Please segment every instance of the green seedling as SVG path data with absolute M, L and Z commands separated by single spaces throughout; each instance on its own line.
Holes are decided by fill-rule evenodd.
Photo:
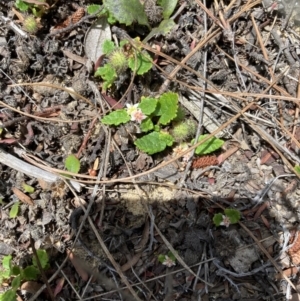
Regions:
M 16 8 L 23 12 L 28 12 L 32 13 L 35 17 L 42 17 L 42 15 L 46 12 L 47 6 L 45 5 L 46 1 L 44 0 L 37 0 L 36 3 L 29 3 L 25 1 L 21 0 L 16 0 L 15 4 Z M 42 3 L 39 6 L 38 2 Z M 29 30 L 28 32 L 30 32 Z
M 25 192 L 29 193 L 33 193 L 35 191 L 33 187 L 29 185 L 25 184 L 27 183 L 22 183 L 22 186 Z
M 195 149 L 195 153 L 198 155 L 202 155 L 209 154 L 221 148 L 224 143 L 224 141 L 215 137 L 212 137 Z M 198 140 L 198 142 L 199 142 L 208 136 L 206 133 L 205 135 L 201 135 Z M 192 143 L 194 143 L 194 140 L 192 140 Z
M 148 53 L 140 50 L 138 52 L 134 49 L 130 47 L 127 47 L 128 45 L 127 41 L 121 41 L 119 48 L 110 40 L 106 40 L 103 44 L 103 51 L 107 58 L 107 63 L 103 66 L 98 68 L 95 73 L 95 76 L 100 76 L 104 81 L 102 87 L 104 91 L 111 87 L 120 74 L 124 72 L 129 68 L 138 75 L 142 75 L 149 71 L 152 67 L 152 59 Z M 136 39 L 136 40 L 138 44 L 138 40 Z
M 135 140 L 134 144 L 141 150 L 149 154 L 152 154 L 163 151 L 168 146 L 172 146 L 174 139 L 163 127 L 170 124 L 177 116 L 178 108 L 178 96 L 176 93 L 168 92 L 156 99 L 149 97 L 142 97 L 140 104 L 131 105 L 127 105 L 127 109 L 123 109 L 115 111 L 103 117 L 101 121 L 103 124 L 112 125 L 117 125 L 131 121 L 137 122 L 140 126 L 142 132 L 146 134 Z
M 19 202 L 15 202 L 11 208 L 9 213 L 9 217 L 11 218 L 15 218 L 18 214 L 19 208 L 20 203 Z
M 163 254 L 158 255 L 158 259 L 160 263 L 161 262 L 164 266 L 165 265 L 170 268 L 171 267 L 176 265 L 176 258 L 173 253 L 169 251 L 167 255 L 163 255 Z
M 2 265 L 0 269 L 0 286 L 4 281 L 10 284 L 11 288 L 5 292 L 0 294 L 0 301 L 15 301 L 17 296 L 17 291 L 21 286 L 22 282 L 33 280 L 37 280 L 40 273 L 38 267 L 37 262 L 35 257 L 33 257 L 32 264 L 24 268 L 24 269 L 16 265 L 12 265 L 12 255 L 7 255 L 9 256 L 4 256 L 2 261 Z M 43 269 L 47 269 L 49 266 L 49 259 L 47 254 L 45 250 L 39 249 L 41 250 L 37 250 L 37 255 Z
M 72 154 L 67 157 L 65 162 L 65 166 L 68 171 L 74 173 L 78 173 L 80 169 L 80 162 L 76 156 Z
M 222 225 L 228 227 L 229 227 L 230 224 L 233 224 L 238 223 L 241 217 L 239 211 L 235 209 L 225 209 L 224 212 L 224 214 L 220 213 L 214 215 L 213 220 L 213 221 L 216 226 L 220 226 Z

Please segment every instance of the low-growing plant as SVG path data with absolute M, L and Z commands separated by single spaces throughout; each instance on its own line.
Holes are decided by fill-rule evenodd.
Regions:
M 144 25 L 150 28 L 148 17 L 146 13 L 144 5 L 142 5 L 140 0 L 103 0 L 103 6 L 97 4 L 93 4 L 88 6 L 87 11 L 89 14 L 93 14 L 99 11 L 99 16 L 106 15 L 109 23 L 112 24 L 118 22 L 127 26 L 131 25 L 134 21 L 141 25 Z M 152 15 L 151 8 L 156 10 L 159 6 L 162 12 L 163 20 L 159 27 L 159 34 L 165 34 L 169 28 L 166 29 L 166 23 L 174 11 L 179 0 L 160 0 L 156 1 L 154 0 L 147 5 L 148 9 L 148 15 Z M 174 25 L 175 25 L 174 21 L 172 24 Z M 169 21 L 168 24 L 171 24 Z M 154 33 L 157 34 L 158 32 Z
M 3 257 L 2 264 L 0 271 L 0 286 L 5 282 L 9 284 L 11 288 L 5 292 L 0 294 L 0 301 L 15 301 L 17 296 L 17 290 L 21 287 L 22 282 L 32 280 L 37 280 L 40 273 L 38 268 L 37 261 L 34 256 L 32 260 L 32 264 L 24 268 L 24 269 L 16 265 L 12 264 L 12 255 L 8 255 Z M 49 260 L 48 255 L 45 250 L 39 249 L 37 251 L 37 255 L 43 269 L 47 269 L 49 266 Z
M 80 169 L 80 162 L 78 158 L 73 154 L 69 155 L 68 155 L 65 161 L 65 166 L 68 171 L 74 173 L 78 173 Z
M 128 68 L 135 72 L 138 75 L 143 75 L 151 69 L 152 65 L 152 60 L 150 56 L 147 52 L 141 50 L 137 51 L 133 48 L 129 46 L 127 41 L 121 41 L 118 48 L 111 40 L 106 40 L 103 44 L 103 52 L 107 57 L 107 63 L 97 69 L 94 76 L 100 76 L 104 80 L 102 88 L 105 92 L 112 85 L 121 73 L 126 71 Z
M 20 203 L 19 202 L 15 202 L 11 208 L 9 213 L 9 217 L 11 218 L 15 218 L 17 215 L 19 211 L 19 207 Z
M 296 173 L 300 174 L 300 166 L 298 165 L 297 164 L 294 168 L 294 169 Z
M 32 13 L 35 17 L 42 17 L 42 15 L 46 12 L 46 8 L 47 9 L 45 5 L 46 1 L 44 0 L 38 0 L 34 3 L 29 3 L 24 0 L 16 0 L 15 3 L 16 8 L 23 12 L 28 12 Z M 38 2 L 42 3 L 39 6 Z M 31 27 L 33 28 L 32 25 Z
M 241 216 L 239 211 L 235 209 L 225 209 L 224 212 L 224 214 L 220 213 L 214 215 L 213 220 L 213 221 L 216 226 L 220 226 L 222 225 L 228 227 L 229 227 L 230 224 L 234 224 L 239 222 Z
M 170 250 L 167 255 L 163 255 L 163 254 L 158 255 L 158 259 L 160 263 L 161 262 L 164 265 L 170 268 L 171 267 L 176 265 L 176 258 L 172 252 Z
M 114 111 L 102 118 L 101 122 L 104 124 L 117 126 L 123 123 L 124 124 L 130 121 L 136 122 L 139 124 L 142 135 L 134 141 L 134 144 L 142 151 L 151 155 L 163 151 L 168 147 L 172 146 L 174 142 L 180 142 L 185 141 L 195 134 L 196 128 L 194 121 L 183 118 L 183 112 L 178 103 L 178 94 L 171 92 L 163 93 L 159 98 L 146 97 L 142 97 L 140 103 L 133 105 L 127 105 L 127 108 Z M 198 149 L 197 154 L 205 154 L 213 151 L 221 147 L 224 142 L 221 140 L 213 137 L 203 144 L 205 146 L 201 149 Z M 205 137 L 205 134 L 199 137 L 199 141 Z M 185 144 L 184 151 L 189 147 Z

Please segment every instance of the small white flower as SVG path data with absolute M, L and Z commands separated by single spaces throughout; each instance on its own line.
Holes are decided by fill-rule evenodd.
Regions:
M 135 121 L 139 123 L 143 122 L 141 121 L 143 120 L 148 117 L 142 113 L 144 112 L 141 111 L 141 109 L 138 109 L 129 115 L 131 115 L 131 121 Z
M 170 258 L 169 256 L 165 255 L 165 258 L 163 262 L 161 263 L 164 265 L 165 265 L 170 268 L 171 267 L 176 265 L 175 261 Z
M 223 226 L 229 227 L 230 223 L 231 224 L 230 220 L 228 216 L 222 215 L 223 221 L 219 224 L 221 225 L 225 225 Z
M 130 115 L 131 115 L 137 111 L 138 109 L 138 105 L 140 104 L 133 104 L 135 105 L 127 104 L 126 105 L 127 109 L 127 113 Z

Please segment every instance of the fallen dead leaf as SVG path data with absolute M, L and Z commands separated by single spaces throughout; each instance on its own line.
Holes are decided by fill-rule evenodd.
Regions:
M 34 203 L 30 197 L 25 194 L 17 188 L 16 187 L 12 187 L 12 190 L 13 192 L 20 201 L 26 204 L 33 206 L 34 204 Z
M 68 257 L 71 262 L 75 268 L 77 272 L 82 279 L 84 281 L 88 281 L 89 277 L 87 270 L 86 272 L 86 267 L 84 267 L 84 266 L 81 259 L 73 253 L 71 251 L 67 250 Z
M 28 281 L 24 282 L 21 286 L 21 290 L 25 290 L 27 292 L 31 294 L 35 294 L 42 286 L 44 284 L 39 283 L 35 281 Z
M 56 283 L 56 286 L 53 293 L 54 295 L 55 298 L 59 292 L 60 293 L 64 285 L 65 281 L 65 279 L 63 278 L 59 278 Z

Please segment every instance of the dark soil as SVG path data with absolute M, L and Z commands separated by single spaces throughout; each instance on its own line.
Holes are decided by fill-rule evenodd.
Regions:
M 130 70 L 124 70 L 108 90 L 104 91 L 102 78 L 94 76 L 94 71 L 108 60 L 104 55 L 91 60 L 86 34 L 98 17 L 87 15 L 86 8 L 91 2 L 86 0 L 62 1 L 48 1 L 36 31 L 30 34 L 24 30 L 24 18 L 28 15 L 17 10 L 13 1 L 0 1 L 0 114 L 1 124 L 0 151 L 1 173 L 0 184 L 1 210 L 0 257 L 12 255 L 14 265 L 24 268 L 30 264 L 36 249 L 45 249 L 49 256 L 49 265 L 36 280 L 23 280 L 17 292 L 19 300 L 249 300 L 300 300 L 298 270 L 300 262 L 299 207 L 300 194 L 297 168 L 300 164 L 299 91 L 299 27 L 298 2 L 246 1 L 219 2 L 179 1 L 175 10 L 174 26 L 166 35 L 156 35 L 148 39 L 149 28 L 135 23 L 129 26 L 114 24 L 113 41 L 139 38 L 156 63 L 147 74 L 134 76 Z M 150 156 L 138 150 L 133 141 L 142 134 L 135 122 L 117 126 L 104 126 L 99 120 L 111 110 L 138 103 L 142 96 L 157 97 L 166 91 L 177 92 L 186 118 L 198 124 L 197 136 L 212 133 L 225 142 L 219 151 L 201 157 L 195 154 L 191 143 L 187 148 L 176 142 L 164 151 Z M 216 226 L 213 221 L 214 214 L 223 213 L 225 208 L 235 208 L 241 215 L 240 221 L 228 226 Z M 162 19 L 162 12 L 156 1 L 145 0 L 145 10 L 151 26 L 156 28 Z M 81 161 L 78 176 L 64 177 L 66 158 L 72 153 Z M 1 292 L 10 289 L 14 276 L 2 280 Z M 13 208 L 17 206 L 17 214 L 13 217 Z

